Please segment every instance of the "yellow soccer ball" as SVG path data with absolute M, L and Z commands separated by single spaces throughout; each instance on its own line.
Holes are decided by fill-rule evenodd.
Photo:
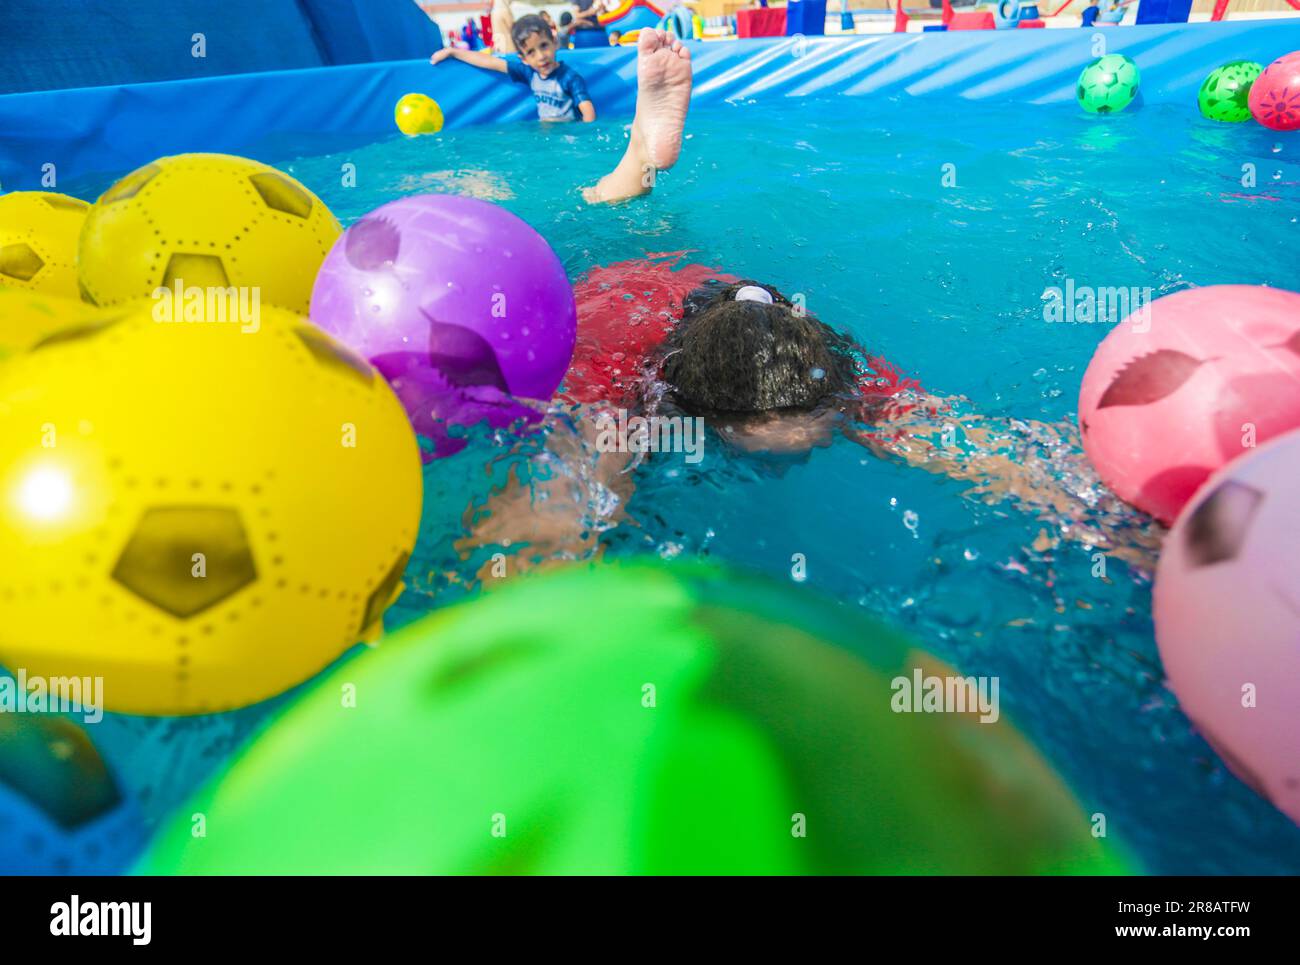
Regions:
M 416 538 L 422 499 L 422 470 L 417 444 L 401 405 L 379 372 L 300 316 L 262 305 L 255 320 L 228 322 L 156 321 L 157 303 L 145 302 L 56 332 L 0 369 L 0 664 L 33 677 L 101 677 L 106 709 L 137 714 L 192 714 L 235 708 L 271 697 L 312 676 L 356 641 L 377 637 Z
M 408 93 L 398 100 L 395 110 L 395 122 L 399 130 L 406 135 L 416 135 L 440 132 L 444 124 L 444 116 L 438 103 L 426 95 L 419 93 Z
M 0 284 L 45 294 L 78 299 L 76 263 L 78 239 L 90 207 L 86 202 L 70 196 L 50 192 L 32 191 L 0 195 Z
M 80 238 L 78 270 L 83 297 L 97 305 L 112 305 L 152 294 L 158 287 L 235 287 L 260 289 L 260 302 L 306 314 L 315 277 L 324 257 L 342 231 L 337 220 L 320 199 L 292 177 L 262 163 L 245 158 L 213 154 L 189 154 L 158 159 L 123 177 L 108 189 L 93 205 Z
M 25 351 L 41 339 L 60 328 L 79 322 L 97 311 L 95 307 L 78 300 L 43 294 L 20 288 L 0 287 L 0 362 L 12 355 Z

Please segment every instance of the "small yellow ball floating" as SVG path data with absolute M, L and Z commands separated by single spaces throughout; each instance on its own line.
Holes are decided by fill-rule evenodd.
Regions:
M 6 193 L 0 197 L 0 285 L 61 297 L 78 298 L 76 263 L 78 238 L 90 208 L 87 202 L 67 195 L 40 191 Z
M 395 123 L 399 130 L 409 136 L 440 132 L 444 124 L 444 115 L 438 103 L 426 95 L 419 93 L 408 93 L 398 100 L 395 109 Z
M 59 329 L 79 322 L 97 311 L 95 307 L 76 299 L 44 294 L 22 288 L 0 287 L 0 362 L 11 356 L 25 351 L 41 339 Z
M 79 241 L 78 278 L 85 299 L 103 307 L 151 295 L 158 287 L 235 287 L 258 290 L 260 303 L 306 314 L 316 273 L 342 228 L 322 201 L 293 177 L 255 160 L 220 154 L 188 154 L 158 159 L 124 176 L 107 190 L 91 208 Z
M 211 313 L 182 311 L 160 299 L 96 313 L 80 325 L 61 329 L 0 366 L 0 547 L 0 665 L 37 677 L 102 677 L 105 709 L 136 714 L 191 714 L 236 708 L 274 696 L 312 676 L 355 642 L 377 636 L 415 541 L 423 498 L 419 448 L 401 405 L 379 372 L 302 317 L 264 305 L 252 313 L 229 304 L 225 323 Z

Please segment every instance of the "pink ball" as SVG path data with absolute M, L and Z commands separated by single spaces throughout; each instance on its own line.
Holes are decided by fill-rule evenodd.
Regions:
M 1269 65 L 1254 82 L 1250 91 L 1248 103 L 1252 116 L 1262 125 L 1273 130 L 1290 131 L 1300 129 L 1300 51 L 1294 51 L 1278 59 Z
M 1169 681 L 1187 716 L 1235 774 L 1292 819 L 1300 824 L 1300 573 L 1296 553 L 1300 540 L 1300 435 L 1300 430 L 1277 439 L 1217 472 L 1177 520 L 1164 545 L 1156 576 L 1153 605 L 1157 642 Z M 1243 706 L 1244 688 L 1252 684 L 1255 706 Z
M 1121 498 L 1169 524 L 1201 485 L 1215 471 L 1257 444 L 1300 426 L 1300 294 L 1259 286 L 1229 285 L 1186 290 L 1162 297 L 1124 319 L 1102 340 L 1083 378 L 1078 408 L 1083 445 L 1098 474 Z

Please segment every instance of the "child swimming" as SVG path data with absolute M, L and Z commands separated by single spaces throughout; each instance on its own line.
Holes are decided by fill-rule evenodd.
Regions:
M 1159 527 L 1106 494 L 1084 459 L 1073 426 L 980 416 L 963 397 L 937 397 L 813 315 L 772 286 L 698 265 L 680 265 L 680 255 L 594 268 L 575 286 L 578 326 L 576 353 L 548 421 L 545 451 L 538 458 L 557 470 L 523 482 L 516 473 L 485 507 L 472 507 L 465 522 L 472 533 L 458 545 L 464 554 L 486 544 L 529 547 L 517 560 L 517 569 L 598 555 L 601 534 L 622 522 L 634 487 L 635 445 L 601 445 L 598 435 L 619 409 L 657 417 L 702 419 L 717 441 L 734 451 L 772 460 L 801 459 L 842 435 L 874 453 L 973 484 L 972 494 L 988 501 L 1010 499 L 1069 538 L 1147 567 L 1159 543 Z M 620 201 L 654 190 L 654 172 L 670 167 L 679 155 L 691 84 L 689 52 L 663 32 L 645 30 L 639 40 L 637 109 L 626 152 L 616 167 L 584 195 L 592 202 Z
M 585 81 L 576 70 L 556 60 L 557 42 L 551 27 L 538 15 L 528 15 L 514 22 L 510 33 L 521 60 L 507 60 L 488 52 L 443 48 L 433 54 L 429 62 L 435 66 L 450 57 L 479 68 L 506 73 L 512 81 L 528 85 L 537 104 L 539 121 L 593 121 L 596 116 L 595 107 L 588 94 Z
M 1152 565 L 1161 529 L 1102 490 L 1082 453 L 1073 426 L 981 416 L 964 397 L 939 397 L 797 306 L 772 286 L 734 277 L 671 256 L 594 268 L 574 287 L 579 319 L 577 351 L 548 419 L 546 443 L 529 480 L 514 477 L 482 507 L 472 507 L 465 522 L 472 533 L 458 546 L 465 554 L 484 544 L 527 548 L 512 565 L 516 571 L 600 555 L 602 534 L 627 521 L 626 507 L 636 489 L 636 468 L 644 458 L 698 459 L 679 454 L 645 457 L 625 438 L 612 446 L 601 435 L 629 423 L 629 413 L 664 422 L 699 420 L 709 429 L 708 443 L 765 463 L 779 473 L 842 436 L 881 456 L 972 484 L 967 494 L 986 502 L 1009 501 L 1043 519 L 1045 532 L 1055 532 L 1146 569 Z

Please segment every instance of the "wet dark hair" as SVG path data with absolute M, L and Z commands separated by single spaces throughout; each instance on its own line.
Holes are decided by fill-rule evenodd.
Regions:
M 747 280 L 732 284 L 712 283 L 691 293 L 683 302 L 684 316 L 665 341 L 662 374 L 675 407 L 694 414 L 756 413 L 777 410 L 814 410 L 851 395 L 857 383 L 857 369 L 852 355 L 854 343 L 812 316 L 796 311 L 794 305 L 775 288 Z M 762 288 L 772 296 L 772 303 L 734 299 L 737 292 L 748 286 Z
M 560 26 L 568 26 L 573 20 L 573 14 L 569 11 L 565 10 L 560 15 L 559 22 Z
M 534 34 L 542 34 L 546 39 L 555 40 L 554 34 L 549 26 L 539 15 L 531 14 L 522 17 L 515 22 L 511 30 L 511 38 L 517 50 L 522 50 L 523 43 Z

